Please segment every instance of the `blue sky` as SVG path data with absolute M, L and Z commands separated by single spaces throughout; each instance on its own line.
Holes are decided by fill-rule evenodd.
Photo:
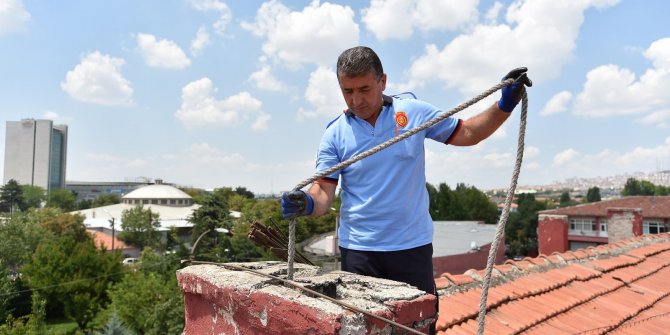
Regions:
M 341 50 L 363 44 L 378 51 L 388 75 L 387 95 L 408 90 L 446 111 L 494 85 L 512 68 L 526 66 L 535 85 L 528 90 L 530 103 L 524 162 L 519 185 L 545 184 L 573 177 L 592 177 L 670 169 L 670 25 L 667 20 L 670 2 L 664 0 L 496 1 L 457 0 L 271 1 L 173 0 L 63 1 L 0 0 L 0 113 L 4 121 L 44 117 L 69 126 L 67 181 L 121 181 L 147 176 L 182 185 L 206 188 L 243 186 L 256 193 L 281 192 L 313 175 L 316 149 L 326 124 L 344 109 L 334 72 L 334 63 Z M 483 189 L 507 187 L 513 166 L 519 117 L 519 107 L 508 122 L 490 138 L 474 147 L 458 148 L 427 141 L 427 177 L 429 183 L 465 183 Z M 468 118 L 494 102 L 499 92 L 461 113 L 457 117 Z M 0 137 L 3 160 L 5 131 L 2 126 Z

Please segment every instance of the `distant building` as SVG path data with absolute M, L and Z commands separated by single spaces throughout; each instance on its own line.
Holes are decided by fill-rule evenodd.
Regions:
M 483 224 L 477 221 L 434 221 L 433 257 L 432 261 L 433 265 L 434 276 L 438 277 L 444 273 L 459 274 L 471 269 L 486 268 L 488 254 L 495 236 L 497 225 Z M 303 250 L 317 256 L 331 256 L 339 252 L 337 245 L 337 238 L 332 233 L 321 236 L 307 243 Z M 505 260 L 505 251 L 504 238 L 499 243 L 496 258 L 496 264 L 502 264 Z
M 77 213 L 85 216 L 84 224 L 89 232 L 96 231 L 111 237 L 105 244 L 110 248 L 111 240 L 115 241 L 114 249 L 117 249 L 115 235 L 122 230 L 122 220 L 123 212 L 139 206 L 158 214 L 160 226 L 157 230 L 166 235 L 170 229 L 175 229 L 179 238 L 190 247 L 191 233 L 193 226 L 189 219 L 194 211 L 201 206 L 193 203 L 191 196 L 175 187 L 157 180 L 158 184 L 149 185 L 138 188 L 121 197 L 121 203 L 71 212 Z M 242 213 L 230 211 L 231 218 L 239 218 Z M 137 253 L 123 251 L 129 257 L 137 257 Z M 102 239 L 103 235 L 96 235 L 98 239 Z
M 25 184 L 42 187 L 46 190 L 50 190 L 65 187 L 68 127 L 64 125 L 54 125 L 52 120 L 24 119 L 20 121 L 6 121 L 6 131 L 4 167 L 4 183 L 12 179 L 16 180 L 20 184 Z
M 72 181 L 67 181 L 66 188 L 76 194 L 77 201 L 88 200 L 92 201 L 96 200 L 99 196 L 111 194 L 116 195 L 120 198 L 125 195 L 140 187 L 141 187 L 153 184 L 149 181 L 139 182 L 94 182 Z
M 555 252 L 561 252 L 586 248 L 602 244 L 613 243 L 636 236 L 662 233 L 670 231 L 670 196 L 631 196 L 622 198 L 542 211 L 538 213 L 538 235 L 539 253 L 549 255 Z

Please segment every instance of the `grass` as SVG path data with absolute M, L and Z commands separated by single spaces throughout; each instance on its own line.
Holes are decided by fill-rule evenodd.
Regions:
M 47 320 L 47 329 L 49 334 L 74 334 L 78 328 L 75 322 L 68 319 L 63 318 L 61 319 Z

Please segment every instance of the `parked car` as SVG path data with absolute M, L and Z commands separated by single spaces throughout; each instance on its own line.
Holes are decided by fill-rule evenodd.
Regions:
M 128 258 L 126 258 L 121 262 L 125 265 L 131 265 L 139 262 L 139 260 L 138 258 L 130 257 Z

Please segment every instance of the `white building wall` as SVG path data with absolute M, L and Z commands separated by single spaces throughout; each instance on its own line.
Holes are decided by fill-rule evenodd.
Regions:
M 19 184 L 27 184 L 41 187 L 47 190 L 49 189 L 52 136 L 55 127 L 59 132 L 64 130 L 63 154 L 61 158 L 62 164 L 62 171 L 60 176 L 52 176 L 63 181 L 60 185 L 65 186 L 65 166 L 67 142 L 67 126 L 53 126 L 52 120 L 41 120 L 25 119 L 20 121 L 6 121 L 6 128 L 5 151 L 3 184 L 12 179 L 16 180 Z

